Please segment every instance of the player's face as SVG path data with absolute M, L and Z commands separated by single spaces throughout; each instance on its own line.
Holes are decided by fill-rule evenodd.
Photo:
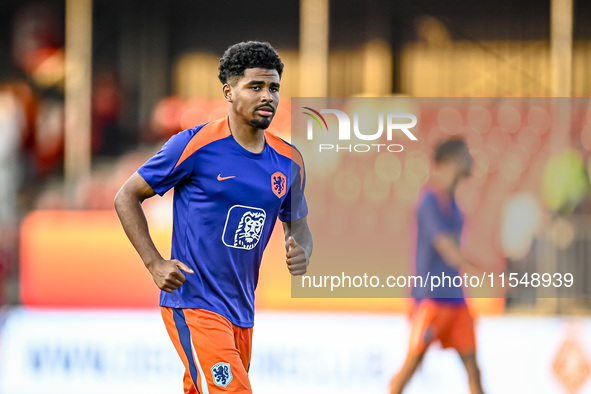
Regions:
M 468 177 L 472 174 L 473 166 L 473 159 L 468 150 L 462 160 L 461 171 L 461 175 L 464 177 Z
M 277 71 L 260 68 L 250 68 L 245 70 L 244 75 L 224 86 L 225 92 L 230 94 L 230 101 L 232 104 L 232 111 L 250 125 L 257 129 L 266 129 L 270 124 L 275 115 L 279 100 L 280 78 Z
M 467 150 L 464 154 L 459 156 L 455 162 L 455 169 L 456 173 L 455 174 L 456 182 L 460 181 L 460 180 L 468 177 L 471 175 L 473 167 L 473 160 L 469 152 Z

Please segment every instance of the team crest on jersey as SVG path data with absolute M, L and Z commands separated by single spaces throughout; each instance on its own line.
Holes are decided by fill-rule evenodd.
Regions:
M 287 180 L 286 176 L 281 172 L 278 171 L 271 175 L 271 179 L 272 189 L 276 196 L 280 198 L 284 196 L 286 192 L 287 188 L 286 189 Z
M 264 210 L 259 208 L 239 205 L 234 205 L 228 212 L 227 218 L 222 237 L 223 242 L 226 246 L 241 249 L 251 250 L 256 247 L 262 234 L 266 218 L 266 214 Z
M 227 387 L 229 383 L 233 380 L 233 376 L 231 370 L 230 364 L 223 362 L 219 362 L 212 367 L 211 370 L 212 375 L 214 384 L 221 387 Z

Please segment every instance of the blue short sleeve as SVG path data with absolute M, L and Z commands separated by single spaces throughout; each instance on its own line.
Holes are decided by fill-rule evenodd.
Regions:
M 180 160 L 188 143 L 195 134 L 196 130 L 192 129 L 188 129 L 178 133 L 170 138 L 157 153 L 138 169 L 138 172 L 154 190 L 158 194 L 162 196 L 170 189 L 190 176 L 193 170 L 192 160 Z
M 308 212 L 307 202 L 304 194 L 306 178 L 305 171 L 304 169 L 294 162 L 292 162 L 292 180 L 290 188 L 282 205 L 281 206 L 278 217 L 283 222 L 295 221 L 307 216 Z
M 418 224 L 422 230 L 426 240 L 432 245 L 434 240 L 438 235 L 452 232 L 453 230 L 444 216 L 437 202 L 436 197 L 432 194 L 428 194 L 422 202 L 418 210 L 417 215 Z

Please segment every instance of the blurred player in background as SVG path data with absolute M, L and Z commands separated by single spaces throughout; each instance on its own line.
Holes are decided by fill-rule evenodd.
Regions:
M 473 264 L 462 255 L 460 248 L 460 239 L 463 226 L 463 217 L 453 196 L 459 181 L 471 174 L 473 161 L 465 142 L 460 139 L 451 139 L 442 143 L 436 148 L 434 160 L 435 166 L 430 185 L 423 194 L 417 213 L 416 275 L 426 278 L 428 274 L 442 276 L 442 273 L 452 278 L 459 275 L 459 269 Z M 470 391 L 474 394 L 483 393 L 478 365 L 476 359 L 476 347 L 473 320 L 466 305 L 462 287 L 442 286 L 431 291 L 430 287 L 417 287 L 413 288 L 412 294 L 415 299 L 411 320 L 411 333 L 408 353 L 403 366 L 391 383 L 391 394 L 401 394 L 422 360 L 429 345 L 435 341 L 440 341 L 443 347 L 454 347 L 458 352 L 468 373 Z
M 266 131 L 275 115 L 279 99 L 280 80 L 284 65 L 275 50 L 267 43 L 249 41 L 230 46 L 220 60 L 219 73 L 224 98 L 229 102 L 229 116 L 176 134 L 122 186 L 115 199 L 115 206 L 126 234 L 138 252 L 161 292 L 160 302 L 162 314 L 169 334 L 185 366 L 184 393 L 252 393 L 248 375 L 254 319 L 254 294 L 263 252 L 278 218 L 282 221 L 285 233 L 287 267 L 293 276 L 306 273 L 312 249 L 312 238 L 307 222 L 307 204 L 304 196 L 305 174 L 301 155 L 291 145 Z M 164 259 L 153 244 L 141 205 L 144 200 L 157 194 L 162 195 L 174 187 L 172 252 L 170 260 Z

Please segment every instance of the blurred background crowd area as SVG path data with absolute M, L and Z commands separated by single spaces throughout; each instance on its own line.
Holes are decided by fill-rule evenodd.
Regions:
M 0 4 L 0 271 L 5 283 L 5 302 L 18 304 L 19 222 L 32 210 L 111 210 L 113 197 L 124 181 L 174 133 L 228 114 L 217 76 L 218 59 L 231 43 L 252 39 L 268 41 L 278 50 L 286 66 L 281 85 L 282 103 L 270 130 L 290 140 L 291 97 L 407 96 L 412 97 L 489 97 L 490 105 L 447 107 L 435 113 L 422 107 L 421 146 L 411 152 L 368 161 L 360 167 L 350 163 L 343 173 L 358 171 L 359 177 L 335 177 L 334 187 L 321 190 L 338 204 L 363 201 L 363 185 L 376 181 L 388 185 L 386 192 L 378 183 L 368 200 L 376 210 L 382 203 L 401 208 L 388 219 L 394 232 L 403 232 L 418 192 L 429 178 L 431 149 L 440 136 L 461 135 L 467 138 L 477 162 L 474 177 L 460 188 L 460 203 L 468 215 L 494 225 L 470 227 L 480 231 L 475 245 L 491 245 L 491 254 L 505 260 L 540 261 L 531 238 L 544 229 L 557 261 L 570 260 L 588 284 L 591 276 L 583 263 L 588 260 L 589 170 L 591 163 L 591 112 L 586 99 L 575 100 L 566 130 L 556 130 L 550 102 L 495 101 L 494 97 L 587 97 L 591 95 L 591 4 L 583 1 L 436 1 L 395 2 L 374 0 L 287 0 L 279 4 L 232 1 L 215 2 L 114 0 L 3 0 Z M 309 174 L 337 168 L 315 158 L 308 163 Z M 321 233 L 342 226 L 343 222 L 318 222 Z M 326 200 L 314 193 L 311 202 L 320 204 Z M 363 165 L 372 166 L 376 171 L 366 176 Z M 577 312 L 589 308 L 577 300 Z M 512 242 L 525 236 L 528 242 Z M 321 178 L 316 186 L 328 184 Z M 501 229 L 496 235 L 490 229 Z

